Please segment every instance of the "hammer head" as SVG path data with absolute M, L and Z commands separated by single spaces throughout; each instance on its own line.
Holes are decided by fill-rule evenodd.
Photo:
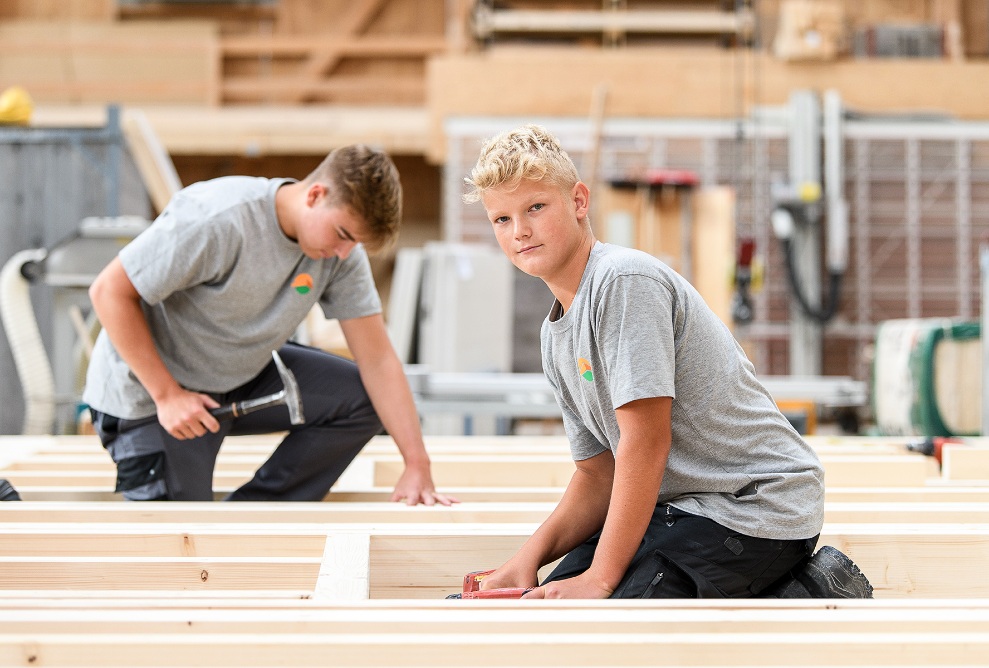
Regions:
M 291 424 L 296 425 L 304 424 L 303 408 L 298 384 L 294 375 L 291 371 L 284 363 L 276 351 L 272 351 L 272 355 L 278 371 L 284 386 L 284 402 L 288 409 Z

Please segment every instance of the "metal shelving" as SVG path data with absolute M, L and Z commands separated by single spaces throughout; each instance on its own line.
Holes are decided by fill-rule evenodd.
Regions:
M 978 246 L 989 238 L 989 123 L 903 118 L 868 119 L 857 115 L 844 123 L 844 180 L 849 209 L 849 260 L 839 314 L 824 328 L 824 374 L 869 379 L 876 324 L 884 319 L 947 316 L 975 319 L 979 313 Z M 675 167 L 696 171 L 702 184 L 726 184 L 736 188 L 736 236 L 753 238 L 765 266 L 763 289 L 754 295 L 754 320 L 734 330 L 761 373 L 786 376 L 789 372 L 790 297 L 782 257 L 769 223 L 772 178 L 787 173 L 788 140 L 785 123 L 771 113 L 756 121 L 685 121 L 613 119 L 603 122 L 598 172 L 604 180 L 636 168 Z M 449 151 L 445 168 L 443 224 L 445 240 L 494 243 L 480 205 L 468 207 L 462 203 L 463 181 L 484 138 L 526 122 L 540 122 L 556 134 L 582 171 L 591 147 L 591 123 L 579 119 L 451 118 L 446 125 Z

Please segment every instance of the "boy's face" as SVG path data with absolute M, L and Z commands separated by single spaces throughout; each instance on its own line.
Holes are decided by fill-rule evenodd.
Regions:
M 335 256 L 345 260 L 355 246 L 362 240 L 366 226 L 363 220 L 346 207 L 330 205 L 325 198 L 325 192 L 320 196 L 313 196 L 310 191 L 305 212 L 297 228 L 297 241 L 303 253 L 313 259 L 329 258 Z
M 588 189 L 583 183 L 577 183 L 570 192 L 563 191 L 561 187 L 547 180 L 522 180 L 516 188 L 509 184 L 485 190 L 481 198 L 499 244 L 506 255 L 516 267 L 528 274 L 551 281 L 565 271 L 584 244 L 589 233 L 586 226 L 580 223 L 588 214 Z

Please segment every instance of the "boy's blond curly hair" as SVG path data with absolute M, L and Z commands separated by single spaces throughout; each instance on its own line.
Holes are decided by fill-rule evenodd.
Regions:
M 486 190 L 504 185 L 513 187 L 523 180 L 539 180 L 546 179 L 568 192 L 580 179 L 574 163 L 555 137 L 540 125 L 529 124 L 501 134 L 487 141 L 482 148 L 477 162 L 468 177 L 464 179 L 469 189 L 462 198 L 468 203 L 478 202 Z

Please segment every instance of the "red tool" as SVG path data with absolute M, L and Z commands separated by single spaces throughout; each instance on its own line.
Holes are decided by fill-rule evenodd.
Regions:
M 942 452 L 943 446 L 947 444 L 958 445 L 965 445 L 965 440 L 955 437 L 928 437 L 923 440 L 907 443 L 906 448 L 911 451 L 918 452 L 935 458 L 939 465 L 942 464 Z
M 464 577 L 462 593 L 449 596 L 446 598 L 475 599 L 518 599 L 534 587 L 520 587 L 480 590 L 480 581 L 487 575 L 493 572 L 493 570 L 468 572 Z

